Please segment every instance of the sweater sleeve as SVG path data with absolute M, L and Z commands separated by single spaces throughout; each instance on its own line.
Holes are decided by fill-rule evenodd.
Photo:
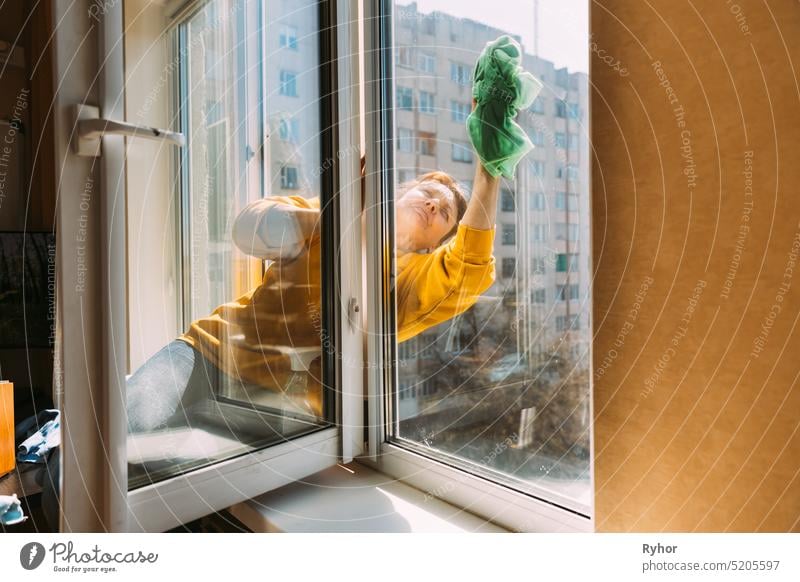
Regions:
M 405 261 L 398 261 L 398 340 L 403 341 L 437 324 L 450 319 L 472 307 L 478 299 L 495 281 L 495 260 L 493 256 L 495 229 L 479 230 L 460 224 L 453 240 L 429 255 L 416 255 Z
M 319 209 L 319 198 L 306 199 L 300 196 L 271 196 L 250 203 L 243 208 L 235 220 L 232 229 L 232 238 L 235 245 L 244 253 L 261 259 L 278 260 L 295 258 L 302 251 L 306 244 L 297 221 L 293 215 L 296 209 Z

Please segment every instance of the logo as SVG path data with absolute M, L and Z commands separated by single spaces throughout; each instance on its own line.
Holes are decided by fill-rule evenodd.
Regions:
M 35 542 L 24 544 L 20 552 L 20 562 L 23 568 L 27 570 L 33 570 L 40 566 L 44 559 L 46 552 L 44 547 L 42 544 Z

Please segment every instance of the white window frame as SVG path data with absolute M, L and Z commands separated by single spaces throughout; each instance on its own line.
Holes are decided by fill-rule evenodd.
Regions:
M 96 175 L 94 197 L 101 202 L 101 212 L 91 214 L 90 232 L 101 233 L 89 242 L 102 250 L 98 258 L 88 257 L 85 286 L 104 308 L 86 311 L 76 307 L 75 270 L 67 259 L 76 239 L 78 205 L 60 205 L 58 221 L 67 227 L 58 231 L 58 338 L 76 338 L 89 332 L 92 342 L 57 339 L 58 361 L 65 363 L 57 390 L 64 431 L 71 437 L 62 444 L 61 531 L 161 531 L 224 508 L 342 461 L 347 463 L 363 451 L 362 343 L 360 334 L 345 324 L 353 306 L 345 299 L 337 309 L 341 323 L 340 354 L 343 362 L 335 425 L 280 444 L 239 455 L 129 492 L 127 486 L 127 415 L 125 407 L 125 380 L 129 331 L 125 324 L 127 283 L 126 224 L 124 190 L 126 184 L 125 148 L 140 149 L 142 140 L 104 137 L 101 158 L 78 157 L 71 150 L 74 122 L 68 115 L 71 109 L 70 95 L 88 95 L 87 89 L 100 81 L 104 98 L 99 103 L 101 116 L 125 121 L 125 90 L 123 2 L 111 3 L 99 16 L 99 26 L 86 19 L 92 0 L 78 0 L 71 6 L 57 4 L 54 14 L 64 26 L 55 31 L 56 73 L 61 75 L 76 62 L 79 73 L 64 76 L 64 91 L 56 94 L 56 144 L 63 167 L 59 188 L 65 192 L 83 191 L 88 176 Z M 352 144 L 359 143 L 360 119 L 351 113 L 358 110 L 358 66 L 357 1 L 335 2 L 336 26 L 320 27 L 337 32 L 327 37 L 330 49 L 338 51 L 338 79 L 328 79 L 340 87 L 328 113 L 337 117 L 338 141 L 333 150 L 354 152 Z M 352 155 L 338 157 L 339 224 L 360 225 L 359 150 Z M 143 46 L 154 46 L 163 41 L 162 34 L 201 5 L 204 0 L 180 3 L 157 3 L 141 0 L 144 9 L 135 15 L 159 24 L 145 27 L 154 36 Z M 347 228 L 340 234 L 338 256 L 347 277 L 340 277 L 339 295 L 344 298 L 360 296 L 360 228 Z M 165 180 L 163 193 L 149 195 L 173 197 L 173 182 Z M 326 3 L 326 18 L 333 18 L 334 2 Z M 173 92 L 167 88 L 158 95 L 169 103 Z M 162 155 L 171 157 L 174 151 L 162 145 Z M 92 413 L 101 426 L 84 421 Z M 163 57 L 175 59 L 175 45 Z M 128 165 L 137 157 L 129 154 Z
M 393 212 L 392 199 L 394 187 L 395 154 L 392 142 L 394 127 L 394 84 L 392 44 L 394 3 L 390 0 L 364 3 L 365 39 L 365 120 L 366 144 L 377 144 L 372 155 L 367 158 L 366 175 L 367 245 L 368 308 L 366 329 L 368 361 L 367 372 L 367 451 L 361 460 L 392 476 L 453 504 L 515 531 L 568 532 L 588 532 L 594 530 L 594 507 L 575 509 L 575 501 L 554 491 L 545 491 L 536 485 L 530 488 L 531 494 L 526 494 L 445 462 L 440 458 L 429 457 L 387 440 L 387 427 L 392 421 L 392 411 L 386 390 L 390 386 L 399 386 L 395 361 L 398 347 L 395 338 L 396 307 L 393 303 L 392 278 L 388 266 L 384 264 L 387 254 L 378 250 L 393 247 L 388 241 L 393 234 Z M 375 82 L 379 79 L 389 79 L 383 83 Z

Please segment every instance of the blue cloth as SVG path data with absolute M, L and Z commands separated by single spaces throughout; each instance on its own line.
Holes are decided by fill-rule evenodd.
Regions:
M 17 447 L 17 459 L 20 462 L 37 463 L 46 464 L 48 453 L 60 445 L 61 440 L 60 429 L 60 411 L 53 409 L 40 411 L 37 415 L 27 418 L 15 426 L 15 442 L 19 443 Z
M 23 521 L 26 519 L 21 504 L 16 494 L 9 496 L 0 496 L 0 524 L 9 525 Z

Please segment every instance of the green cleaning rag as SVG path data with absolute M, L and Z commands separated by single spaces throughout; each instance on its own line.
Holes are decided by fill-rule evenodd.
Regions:
M 466 122 L 469 137 L 484 167 L 494 177 L 502 175 L 507 178 L 513 178 L 516 167 L 521 159 L 534 147 L 527 135 L 514 120 L 519 110 L 530 106 L 542 88 L 542 83 L 531 74 L 523 70 L 520 64 L 522 52 L 519 44 L 506 34 L 493 41 L 487 43 L 477 61 L 474 72 L 472 93 L 476 103 Z

